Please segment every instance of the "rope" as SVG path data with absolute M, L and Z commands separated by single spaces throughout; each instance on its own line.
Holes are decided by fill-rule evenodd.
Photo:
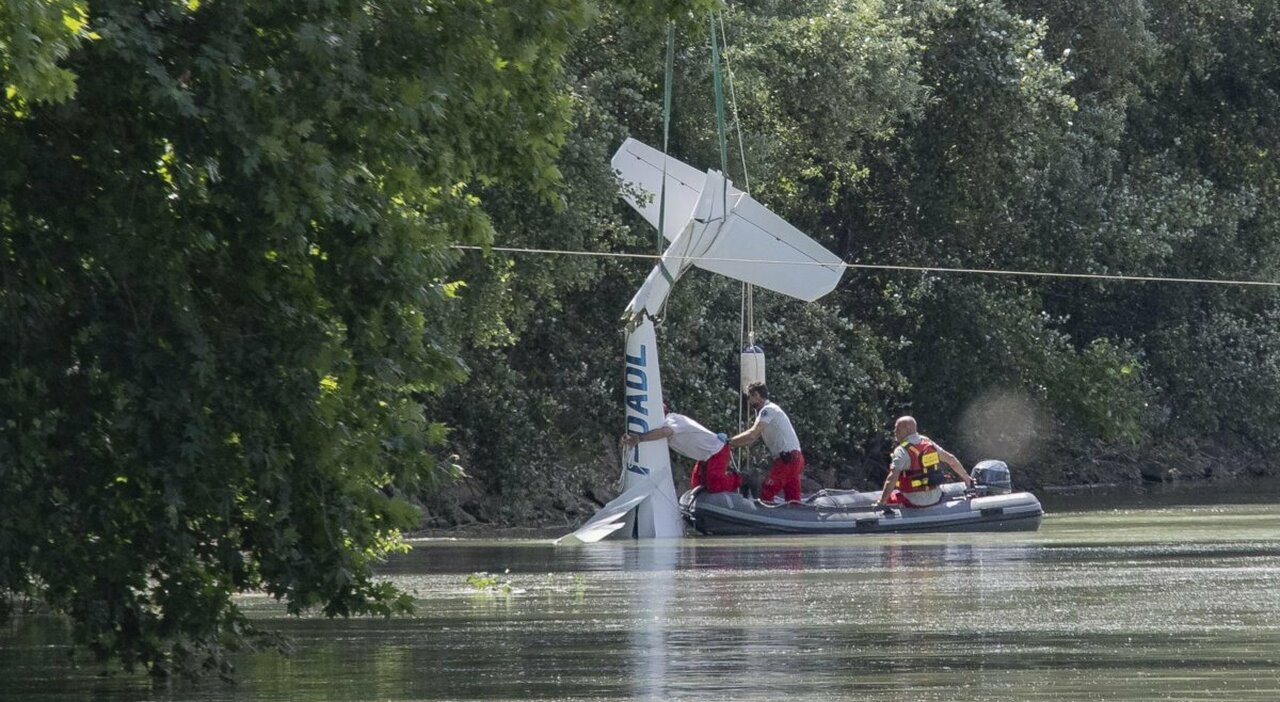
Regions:
M 741 297 L 740 308 L 739 349 L 744 348 L 744 322 L 746 318 L 746 289 L 749 285 L 744 282 L 742 284 L 743 292 Z M 738 406 L 738 415 L 737 430 L 740 434 L 744 429 L 744 404 L 739 395 Z M 741 359 L 740 361 L 739 368 L 741 377 Z
M 751 190 L 741 126 L 736 97 L 735 83 L 727 49 L 728 45 L 727 32 L 724 25 L 723 12 L 719 16 L 722 40 L 726 48 L 724 57 L 727 80 L 730 94 L 730 103 L 738 145 L 744 181 L 744 191 L 749 195 Z
M 721 165 L 722 179 L 722 216 L 728 216 L 727 197 L 728 174 L 727 169 L 727 150 L 726 123 L 724 111 L 724 100 L 719 58 L 719 44 L 716 31 L 715 12 L 710 12 L 709 17 L 712 64 L 717 128 Z
M 656 250 L 660 253 L 664 250 L 665 203 L 669 141 L 669 131 L 671 111 L 674 59 L 675 25 L 672 20 L 668 25 L 664 85 L 663 120 L 663 173 L 660 196 L 658 229 L 656 244 Z
M 745 192 L 749 195 L 751 190 L 741 126 L 732 71 L 727 51 L 728 41 L 722 12 L 718 17 L 720 25 L 720 34 L 725 45 L 725 71 L 728 78 L 730 101 L 742 168 Z M 754 324 L 753 285 L 743 282 L 740 307 L 740 329 L 739 350 L 744 349 L 743 336 L 745 326 L 746 345 L 755 346 Z M 722 112 L 718 65 L 712 65 L 715 70 L 717 103 L 722 154 L 722 166 L 727 172 L 727 161 L 723 117 Z M 738 432 L 744 431 L 748 415 L 740 397 L 738 403 Z M 747 460 L 741 455 L 748 452 L 749 448 L 739 448 L 733 457 L 735 467 L 745 466 Z M 715 27 L 713 22 L 712 29 L 713 53 L 715 49 Z M 740 354 L 739 372 L 741 377 L 743 368 Z
M 743 290 L 740 301 L 739 349 L 745 349 L 744 337 L 746 322 L 749 318 L 748 305 L 750 285 L 742 282 Z M 741 382 L 742 363 L 740 352 L 739 373 L 739 378 L 736 384 L 739 388 L 737 404 L 738 410 L 737 433 L 742 433 L 746 428 L 746 424 L 750 417 L 749 410 L 743 400 Z M 750 454 L 750 446 L 736 448 L 731 454 L 733 467 L 745 478 L 745 470 L 749 464 Z
M 927 273 L 990 275 L 1109 281 L 1225 285 L 1280 288 L 1280 282 L 1270 281 L 1113 274 L 1103 274 L 952 267 L 918 266 L 895 264 L 867 264 L 851 263 L 829 264 L 814 261 L 808 262 L 712 257 L 675 257 L 679 260 L 691 260 L 788 265 L 808 265 L 826 267 L 839 266 L 846 269 Z M 655 260 L 662 257 L 652 254 L 601 252 L 515 247 L 485 247 L 473 245 L 453 245 L 453 250 L 523 254 L 563 255 L 603 258 Z

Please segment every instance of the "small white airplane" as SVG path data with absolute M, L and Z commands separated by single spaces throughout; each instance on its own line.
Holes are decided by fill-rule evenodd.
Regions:
M 674 284 L 691 265 L 810 302 L 835 289 L 845 269 L 842 260 L 737 188 L 717 170 L 700 171 L 634 139 L 626 139 L 611 161 L 621 185 L 621 196 L 655 228 L 660 228 L 670 244 L 626 309 L 627 330 L 624 378 L 627 431 L 642 433 L 662 425 L 664 418 L 658 354 L 652 317 L 660 311 Z M 638 443 L 625 463 L 622 493 L 574 532 L 556 541 L 560 544 L 592 543 L 619 531 L 634 538 L 678 538 L 684 533 L 665 439 Z M 664 210 L 662 194 L 664 179 L 666 187 Z

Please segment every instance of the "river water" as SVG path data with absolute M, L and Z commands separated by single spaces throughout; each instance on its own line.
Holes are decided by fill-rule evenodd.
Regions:
M 153 700 L 790 700 L 1280 700 L 1280 491 L 1273 485 L 1239 494 L 1125 492 L 1102 501 L 1093 496 L 1047 496 L 1044 525 L 1035 533 L 799 538 L 690 538 L 669 544 L 622 542 L 561 549 L 537 540 L 436 539 L 417 541 L 412 552 L 387 564 L 384 574 L 419 598 L 419 614 L 408 618 L 337 621 L 289 618 L 270 600 L 246 596 L 241 603 L 253 616 L 293 638 L 296 654 L 247 653 L 237 656 L 238 683 L 156 684 L 145 678 L 72 666 L 64 629 L 48 619 L 27 619 L 0 631 L 0 699 L 114 702 Z

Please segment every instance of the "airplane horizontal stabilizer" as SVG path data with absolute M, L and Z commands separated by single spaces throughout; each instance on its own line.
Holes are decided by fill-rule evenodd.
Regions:
M 846 269 L 841 259 L 745 193 L 731 209 L 730 214 L 717 235 L 692 263 L 698 267 L 809 302 L 816 300 L 834 289 Z
M 705 174 L 684 163 L 629 137 L 620 147 L 611 161 L 622 187 L 622 197 L 654 227 L 658 228 L 661 190 L 665 162 L 667 190 L 666 195 L 664 237 L 669 241 L 674 240 L 691 218 L 704 186 Z
M 835 288 L 845 271 L 842 260 L 735 186 L 716 171 L 703 172 L 629 137 L 615 153 L 612 162 L 622 186 L 622 197 L 654 227 L 658 225 L 664 162 L 667 183 L 664 237 L 671 243 L 664 255 L 662 274 L 672 283 L 690 264 L 701 268 L 806 301 L 815 301 Z M 660 308 L 668 290 L 641 290 L 628 310 Z

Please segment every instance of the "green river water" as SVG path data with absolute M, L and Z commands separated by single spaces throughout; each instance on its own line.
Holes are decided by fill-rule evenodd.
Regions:
M 428 539 L 387 565 L 384 574 L 419 598 L 415 617 L 337 621 L 287 618 L 273 601 L 247 596 L 241 603 L 255 617 L 292 638 L 297 651 L 289 657 L 263 652 L 237 655 L 238 682 L 164 683 L 72 664 L 64 629 L 50 619 L 26 618 L 0 630 L 0 699 L 41 701 L 294 700 L 896 700 L 1280 700 L 1280 489 L 1273 485 L 1235 495 L 1198 491 L 1111 494 L 1108 507 L 1092 496 L 1047 496 L 1045 523 L 1034 533 L 800 538 L 690 538 L 670 544 L 618 542 L 562 549 L 538 540 Z M 497 582 L 479 590 L 467 577 L 484 571 Z

